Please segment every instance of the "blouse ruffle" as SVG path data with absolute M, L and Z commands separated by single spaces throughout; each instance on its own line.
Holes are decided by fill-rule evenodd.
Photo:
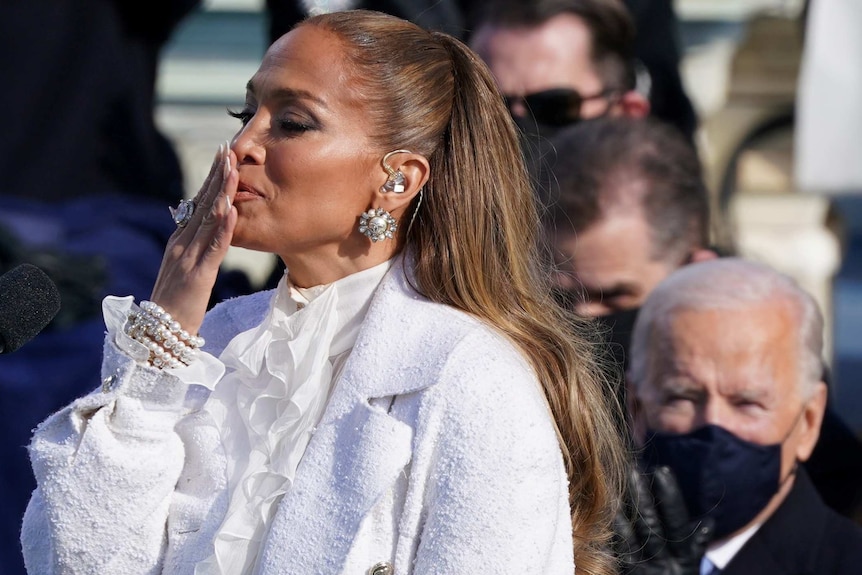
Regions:
M 286 274 L 276 289 L 266 318 L 260 325 L 234 336 L 218 358 L 201 350 L 192 365 L 169 369 L 182 383 L 202 385 L 213 391 L 202 408 L 211 415 L 219 432 L 227 461 L 226 471 L 230 501 L 226 515 L 214 538 L 212 555 L 196 565 L 195 575 L 246 575 L 254 573 L 258 555 L 280 500 L 290 488 L 301 458 L 324 411 L 332 385 L 337 379 L 355 342 L 375 289 L 391 266 L 392 260 L 325 285 L 302 289 L 291 285 Z M 132 297 L 107 296 L 103 301 L 103 312 L 108 332 L 120 348 L 142 364 L 147 361 L 149 351 L 144 345 L 125 334 L 123 328 L 130 312 L 137 309 Z
M 304 289 L 291 286 L 285 275 L 277 289 L 267 318 L 258 326 L 236 336 L 228 345 L 219 358 L 226 368 L 226 374 L 216 387 L 204 407 L 212 416 L 220 432 L 228 462 L 227 475 L 231 498 L 226 516 L 215 537 L 213 555 L 196 566 L 196 575 L 253 573 L 259 552 L 279 502 L 292 484 L 299 462 L 324 411 L 331 388 L 354 344 L 374 291 L 391 264 L 387 262 L 327 285 Z

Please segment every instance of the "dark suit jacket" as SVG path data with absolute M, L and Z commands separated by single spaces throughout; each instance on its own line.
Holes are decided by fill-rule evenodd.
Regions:
M 800 467 L 793 487 L 786 500 L 742 548 L 721 573 L 721 575 L 859 575 L 862 571 L 862 527 L 834 512 L 823 503 L 806 472 Z

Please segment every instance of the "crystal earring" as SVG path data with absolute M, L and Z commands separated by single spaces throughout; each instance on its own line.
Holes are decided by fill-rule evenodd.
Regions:
M 406 179 L 404 175 L 400 170 L 396 171 L 389 165 L 388 160 L 392 155 L 400 153 L 410 153 L 409 150 L 400 149 L 387 153 L 383 158 L 381 163 L 388 175 L 388 179 L 381 188 L 382 193 L 390 192 L 399 193 L 403 193 L 405 190 Z
M 387 211 L 382 208 L 373 208 L 361 214 L 359 225 L 359 232 L 370 238 L 374 243 L 386 239 L 392 239 L 397 228 L 397 223 L 393 216 Z

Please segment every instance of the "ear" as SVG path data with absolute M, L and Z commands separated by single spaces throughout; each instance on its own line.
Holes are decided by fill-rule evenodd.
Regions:
M 715 251 L 708 249 L 702 248 L 694 251 L 690 256 L 690 263 L 694 263 L 707 261 L 719 258 L 718 255 Z
M 638 92 L 631 90 L 622 95 L 619 104 L 621 106 L 623 116 L 636 119 L 643 118 L 649 115 L 651 106 L 648 99 Z
M 816 388 L 810 399 L 808 399 L 804 405 L 800 420 L 800 439 L 797 444 L 796 455 L 797 460 L 803 462 L 809 459 L 818 440 L 826 406 L 828 392 L 826 384 L 821 381 L 816 384 Z
M 387 163 L 394 172 L 401 172 L 404 177 L 404 190 L 400 192 L 381 190 L 389 178 L 389 174 L 383 164 L 381 156 L 379 184 L 373 195 L 373 207 L 381 207 L 396 216 L 406 208 L 426 183 L 430 175 L 430 166 L 428 161 L 423 155 L 405 151 L 393 154 L 387 159 Z

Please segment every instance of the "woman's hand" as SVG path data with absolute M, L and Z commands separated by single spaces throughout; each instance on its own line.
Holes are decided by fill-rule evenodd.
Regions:
M 189 333 L 197 334 L 202 323 L 220 266 L 228 250 L 237 219 L 237 213 L 233 205 L 233 199 L 237 191 L 238 177 L 229 144 L 225 142 L 219 148 L 208 176 L 194 199 L 195 207 L 193 214 L 187 225 L 178 228 L 169 239 L 150 299 L 162 307 Z

